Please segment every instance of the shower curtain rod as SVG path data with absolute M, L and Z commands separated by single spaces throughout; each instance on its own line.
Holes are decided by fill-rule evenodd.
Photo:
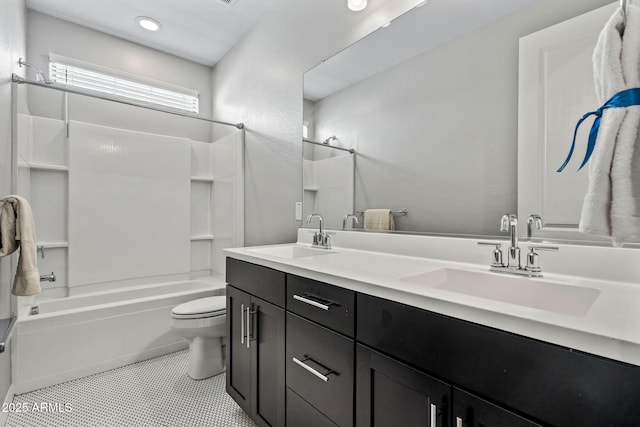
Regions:
M 303 142 L 307 142 L 308 143 L 325 147 L 332 148 L 337 150 L 346 151 L 354 155 L 355 151 L 352 147 L 350 149 L 334 146 L 329 144 L 325 144 L 313 141 L 306 139 L 303 138 Z
M 239 129 L 244 129 L 244 123 L 232 123 L 214 120 L 178 112 L 155 107 L 128 102 L 124 100 L 113 98 L 106 95 L 102 95 L 80 90 L 72 89 L 52 84 L 47 84 L 42 82 L 29 80 L 22 78 L 14 73 L 12 76 L 12 82 L 19 84 L 26 84 L 53 89 L 62 92 L 86 96 L 90 97 L 138 107 L 180 116 L 224 125 L 233 126 Z

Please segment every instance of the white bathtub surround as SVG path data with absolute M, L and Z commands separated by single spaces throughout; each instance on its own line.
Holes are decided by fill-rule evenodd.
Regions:
M 175 306 L 195 299 L 224 294 L 225 281 L 213 278 L 201 278 L 193 281 L 151 284 L 50 300 L 37 303 L 41 314 L 29 316 L 23 312 L 28 308 L 22 308 L 12 346 L 12 374 L 16 393 L 21 393 L 56 384 L 186 348 L 187 342 L 170 330 L 170 312 Z
M 189 272 L 190 200 L 190 139 L 150 134 L 71 121 L 69 127 L 69 279 L 71 287 L 115 281 L 136 277 L 159 276 Z
M 19 114 L 17 143 L 18 163 L 18 193 L 30 200 L 38 230 L 38 246 L 45 249 L 38 254 L 38 267 L 42 272 L 55 272 L 58 281 L 44 284 L 40 299 L 49 299 L 168 281 L 187 280 L 224 272 L 224 256 L 221 248 L 244 245 L 244 157 L 244 131 L 233 128 L 217 132 L 217 140 L 197 141 L 186 138 L 151 133 L 152 126 L 144 122 L 145 132 L 135 131 L 136 123 L 123 123 L 122 129 L 70 120 L 68 139 L 66 121 Z
M 640 310 L 640 252 L 636 249 L 612 248 L 560 244 L 558 252 L 541 252 L 539 258 L 545 279 L 530 279 L 513 276 L 510 286 L 527 286 L 538 289 L 557 286 L 560 292 L 572 287 L 588 288 L 595 291 L 597 296 L 585 313 L 571 314 L 502 301 L 462 292 L 448 291 L 409 278 L 446 269 L 463 272 L 456 277 L 469 278 L 466 284 L 483 286 L 512 277 L 488 272 L 493 247 L 477 246 L 478 239 L 345 231 L 332 232 L 332 250 L 294 251 L 290 247 L 309 248 L 315 230 L 299 229 L 297 244 L 269 246 L 261 248 L 281 248 L 276 251 L 257 248 L 239 248 L 226 251 L 233 257 L 324 282 L 480 324 L 626 362 L 640 366 L 640 331 L 637 326 L 637 314 Z M 544 294 L 541 299 L 554 299 L 553 292 Z M 521 241 L 520 246 L 525 253 L 528 244 Z M 507 242 L 495 240 L 505 248 Z M 436 273 L 430 277 L 443 277 Z
M 225 392 L 225 374 L 196 382 L 186 375 L 186 370 L 188 355 L 186 351 L 180 351 L 73 381 L 15 396 L 12 403 L 32 408 L 36 404 L 48 403 L 62 405 L 63 412 L 42 412 L 10 413 L 6 427 L 82 427 L 86 426 L 99 427 L 113 426 L 126 427 L 157 427 L 161 426 L 190 427 L 215 426 L 236 427 L 255 427 L 253 423 Z M 64 403 L 69 404 L 70 411 L 64 413 Z

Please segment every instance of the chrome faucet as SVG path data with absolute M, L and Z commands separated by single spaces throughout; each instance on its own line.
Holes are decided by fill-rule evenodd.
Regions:
M 530 246 L 526 266 L 522 267 L 520 259 L 520 249 L 518 245 L 518 223 L 517 216 L 513 214 L 506 214 L 502 216 L 500 229 L 501 231 L 510 233 L 510 246 L 508 249 L 507 261 L 506 266 L 503 262 L 502 257 L 501 243 L 485 242 L 478 242 L 479 245 L 488 245 L 495 246 L 492 256 L 492 261 L 490 267 L 490 271 L 501 273 L 507 273 L 521 275 L 531 277 L 542 277 L 542 271 L 539 265 L 537 250 L 552 250 L 556 251 L 560 248 L 551 246 Z M 528 220 L 528 226 L 534 225 L 539 228 L 537 224 L 542 219 L 537 215 L 531 215 Z
M 535 214 L 531 214 L 533 215 L 530 215 L 527 221 L 527 239 L 531 239 L 533 235 L 533 230 L 534 226 L 539 231 L 542 227 L 542 219 L 539 215 Z
M 330 249 L 331 248 L 329 235 L 323 231 L 323 217 L 319 214 L 312 214 L 307 217 L 307 223 L 310 223 L 313 218 L 315 217 L 319 219 L 319 230 L 314 233 L 313 242 L 313 246 L 326 249 Z
M 508 248 L 507 265 L 508 268 L 521 269 L 520 256 L 520 249 L 518 246 L 518 220 L 516 215 L 512 214 L 504 214 L 501 219 L 501 224 L 500 231 L 510 233 L 510 247 Z
M 352 214 L 348 214 L 343 217 L 342 230 L 345 230 L 346 228 L 346 224 L 349 219 L 353 219 L 354 220 L 356 225 L 360 223 L 359 222 L 357 216 Z

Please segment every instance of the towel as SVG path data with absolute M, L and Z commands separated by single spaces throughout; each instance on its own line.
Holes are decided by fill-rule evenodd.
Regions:
M 5 256 L 15 252 L 20 246 L 20 253 L 12 290 L 13 294 L 19 296 L 28 296 L 38 294 L 40 290 L 40 277 L 37 267 L 37 254 L 35 230 L 35 226 L 30 205 L 25 199 L 19 196 L 11 195 L 0 200 L 0 256 Z
M 584 200 L 579 228 L 581 232 L 612 237 L 614 246 L 620 246 L 625 242 L 640 240 L 640 105 L 626 108 L 610 108 L 603 112 L 595 149 L 589 165 L 589 180 L 587 193 Z M 594 77 L 598 100 L 602 104 L 622 90 L 640 87 L 640 8 L 628 4 L 625 20 L 619 8 L 609 20 L 601 32 L 593 55 Z
M 364 216 L 364 230 L 375 231 L 379 231 L 394 230 L 395 226 L 393 216 L 390 209 L 366 209 Z

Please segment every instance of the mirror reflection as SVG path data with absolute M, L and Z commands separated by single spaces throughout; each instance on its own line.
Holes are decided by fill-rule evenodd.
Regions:
M 329 228 L 341 228 L 342 215 L 380 208 L 408 212 L 394 218 L 397 231 L 443 234 L 499 236 L 499 220 L 504 213 L 518 213 L 522 224 L 532 212 L 518 212 L 518 44 L 521 37 L 610 3 L 602 0 L 495 0 L 479 2 L 470 0 L 430 0 L 317 66 L 305 74 L 304 120 L 310 130 L 307 138 L 318 143 L 335 136 L 330 145 L 355 149 L 354 202 L 351 210 L 345 205 L 308 208 L 310 196 L 305 191 L 304 210 L 329 215 L 333 208 L 338 221 Z M 565 117 L 567 133 L 572 133 L 576 117 Z M 314 153 L 330 149 L 313 147 Z M 306 189 L 309 175 L 305 171 L 304 184 Z M 305 160 L 310 160 L 308 150 L 305 146 Z

